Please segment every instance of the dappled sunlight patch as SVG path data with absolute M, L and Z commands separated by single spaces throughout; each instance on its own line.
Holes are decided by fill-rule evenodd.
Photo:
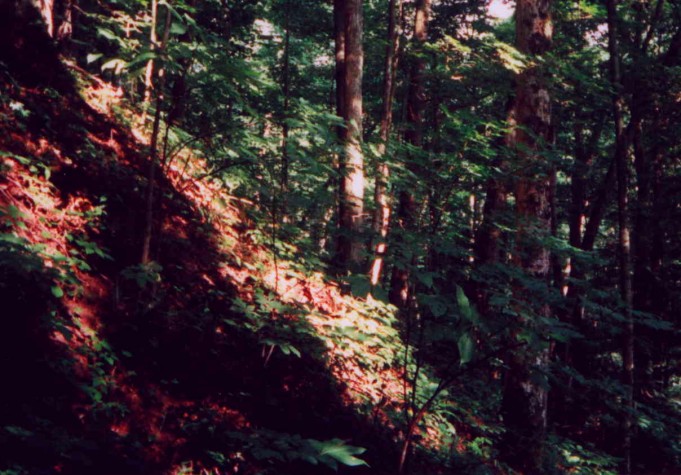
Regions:
M 5 157 L 7 172 L 0 183 L 1 204 L 13 207 L 14 232 L 41 252 L 45 265 L 61 272 L 64 277 L 52 289 L 62 308 L 61 325 L 50 337 L 70 353 L 82 398 L 73 408 L 85 428 L 106 420 L 106 431 L 117 438 L 146 437 L 144 457 L 158 462 L 188 444 L 204 430 L 219 439 L 221 432 L 244 430 L 247 438 L 262 428 L 229 402 L 248 400 L 253 395 L 224 395 L 217 391 L 209 397 L 192 398 L 181 393 L 189 383 L 170 380 L 150 381 L 146 366 L 134 367 L 137 352 L 159 344 L 155 337 L 163 333 L 170 348 L 148 352 L 154 356 L 173 349 L 179 365 L 204 350 L 200 363 L 214 371 L 200 377 L 217 379 L 197 383 L 221 389 L 224 366 L 232 364 L 221 350 L 252 324 L 253 339 L 236 342 L 239 350 L 250 344 L 261 356 L 249 371 L 266 373 L 273 365 L 284 374 L 272 384 L 282 399 L 302 398 L 314 383 L 330 384 L 336 410 L 341 408 L 371 428 L 388 429 L 394 441 L 399 441 L 411 382 L 405 382 L 405 355 L 394 308 L 378 301 L 357 299 L 342 292 L 340 285 L 318 271 L 307 271 L 301 263 L 273 256 L 266 240 L 246 213 L 254 203 L 231 195 L 220 180 L 205 175 L 207 161 L 188 147 L 163 166 L 158 182 L 163 210 L 160 234 L 187 255 L 175 256 L 174 266 L 143 268 L 134 265 L 103 274 L 92 268 L 108 263 L 108 250 L 99 246 L 107 203 L 74 190 L 61 195 L 50 174 L 63 168 L 96 171 L 98 166 L 119 166 L 135 196 L 143 195 L 148 157 L 141 151 L 149 133 L 141 128 L 133 129 L 134 144 L 113 119 L 112 123 L 78 124 L 82 129 L 77 137 L 85 151 L 77 159 L 46 138 L 30 139 L 22 135 L 15 136 L 28 158 Z M 213 454 L 218 460 L 180 462 L 170 471 L 177 473 L 245 473 L 258 464 L 254 452 L 270 463 L 270 442 L 286 440 L 297 460 L 324 456 L 314 443 L 327 444 L 295 434 L 265 434 L 263 446 L 250 447 L 250 455 L 236 450 Z M 109 84 L 93 81 L 82 95 L 94 110 L 111 118 L 124 100 Z M 125 324 L 134 327 L 150 325 L 149 338 L 134 348 L 118 347 L 107 338 Z M 418 432 L 422 445 L 439 446 L 442 435 L 428 420 Z M 330 448 L 351 457 L 355 448 L 343 448 L 341 440 Z M 191 286 L 173 275 L 176 269 L 184 276 L 192 275 Z M 246 309 L 251 312 L 243 322 L 234 315 Z M 198 249 L 197 241 L 218 250 Z M 236 297 L 222 291 L 236 286 Z M 237 446 L 249 447 L 249 441 L 238 440 Z M 157 362 L 144 359 L 142 365 L 152 366 Z M 298 250 L 286 247 L 292 256 Z M 241 308 L 231 305 L 241 299 Z M 187 372 L 198 368 L 187 364 Z M 309 367 L 318 363 L 321 370 Z

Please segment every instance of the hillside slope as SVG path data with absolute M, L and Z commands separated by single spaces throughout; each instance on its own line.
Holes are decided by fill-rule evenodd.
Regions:
M 394 473 L 400 450 L 403 402 L 409 387 L 402 380 L 404 353 L 391 310 L 384 305 L 347 298 L 323 274 L 307 271 L 304 264 L 277 260 L 263 243 L 266 237 L 248 220 L 237 198 L 228 196 L 219 183 L 194 179 L 191 172 L 201 164 L 187 152 L 188 171 L 180 164 L 160 170 L 152 265 L 139 266 L 148 160 L 144 131 L 132 129 L 120 120 L 134 122 L 117 89 L 60 60 L 40 29 L 15 32 L 10 13 L 4 16 L 2 44 L 15 43 L 1 52 L 0 153 L 0 300 L 4 308 L 0 331 L 1 380 L 8 383 L 0 413 L 1 472 L 14 474 L 81 473 L 104 475 L 182 473 L 325 473 L 333 468 L 354 473 Z M 435 426 L 418 439 L 438 449 L 453 440 Z

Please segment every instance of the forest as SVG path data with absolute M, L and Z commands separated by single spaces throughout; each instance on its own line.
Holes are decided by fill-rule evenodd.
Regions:
M 0 0 L 0 475 L 365 475 L 681 475 L 681 0 Z

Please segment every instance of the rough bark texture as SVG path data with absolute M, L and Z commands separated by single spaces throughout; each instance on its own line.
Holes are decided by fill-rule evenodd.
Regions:
M 512 140 L 517 149 L 518 174 L 515 187 L 517 230 L 514 262 L 533 278 L 546 281 L 550 280 L 550 253 L 538 239 L 551 233 L 551 171 L 541 152 L 551 138 L 551 102 L 543 71 L 538 65 L 530 64 L 516 79 L 515 119 L 517 123 Z M 506 376 L 502 407 L 504 422 L 508 432 L 503 445 L 503 457 L 515 468 L 525 473 L 540 473 L 541 469 L 543 449 L 547 419 L 547 387 L 541 383 L 542 375 L 548 368 L 548 348 L 535 345 L 512 350 L 507 359 L 508 370 Z M 548 51 L 552 40 L 552 26 L 549 0 L 519 0 L 516 9 L 516 47 L 531 59 Z M 517 298 L 531 308 L 533 304 L 528 289 L 518 285 L 516 289 Z M 540 324 L 526 316 L 519 319 L 518 326 L 529 326 L 536 334 L 541 332 Z M 551 312 L 547 304 L 533 309 L 537 317 L 549 317 Z
M 339 216 L 340 229 L 337 261 L 339 265 L 347 269 L 358 270 L 362 263 L 364 211 L 363 204 L 365 183 L 364 174 L 364 160 L 361 147 L 363 107 L 362 97 L 363 53 L 363 30 L 362 0 L 346 0 L 344 5 L 345 23 L 345 72 L 344 76 L 345 94 L 344 108 L 346 127 L 343 156 L 340 162 L 341 178 Z
M 425 59 L 421 53 L 428 38 L 428 26 L 431 9 L 431 0 L 417 0 L 414 29 L 414 41 L 416 46 L 417 54 L 413 61 L 407 100 L 407 129 L 405 133 L 405 142 L 420 148 L 423 143 L 423 115 L 425 104 L 424 74 L 426 66 Z M 410 273 L 407 265 L 393 267 L 389 297 L 391 303 L 401 308 L 405 308 L 409 301 L 409 287 Z M 398 223 L 402 231 L 408 232 L 414 230 L 417 212 L 417 207 L 414 193 L 410 190 L 404 189 L 399 192 Z M 415 165 L 411 163 L 407 166 L 414 170 Z

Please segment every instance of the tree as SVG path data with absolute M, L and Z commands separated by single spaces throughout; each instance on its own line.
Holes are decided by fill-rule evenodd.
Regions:
M 405 141 L 417 148 L 423 147 L 423 114 L 425 106 L 425 92 L 424 75 L 426 67 L 426 61 L 424 47 L 428 38 L 428 27 L 431 11 L 431 0 L 417 0 L 413 36 L 415 47 L 413 62 L 410 73 L 407 103 L 407 128 L 405 132 Z M 391 303 L 401 308 L 406 308 L 409 301 L 410 269 L 411 263 L 404 262 L 409 259 L 403 255 L 398 257 L 403 261 L 393 267 L 389 297 Z M 415 194 L 410 186 L 400 190 L 397 217 L 399 227 L 403 234 L 414 232 L 418 212 Z M 412 173 L 418 172 L 417 167 L 411 162 L 408 167 Z
M 358 270 L 362 264 L 363 254 L 364 202 L 365 179 L 364 174 L 364 159 L 362 149 L 362 122 L 363 118 L 362 85 L 364 56 L 362 43 L 363 31 L 362 0 L 345 0 L 335 2 L 337 50 L 337 84 L 342 83 L 342 87 L 337 88 L 342 96 L 340 102 L 346 129 L 342 135 L 343 143 L 343 150 L 340 162 L 339 233 L 336 261 L 342 268 Z M 342 52 L 338 50 L 344 41 L 345 46 Z
M 383 473 L 474 473 L 511 467 L 514 473 L 673 473 L 681 463 L 679 392 L 679 317 L 681 313 L 681 167 L 677 160 L 681 146 L 681 18 L 678 4 L 661 0 L 648 2 L 519 0 L 516 19 L 490 19 L 489 0 L 455 1 L 246 0 L 241 2 L 180 0 L 0 0 L 0 295 L 31 318 L 4 318 L 8 382 L 26 377 L 2 408 L 0 473 L 104 472 L 114 458 L 124 464 L 108 471 L 226 471 L 294 473 L 300 461 L 361 465 L 360 449 L 302 439 L 353 428 L 374 470 Z M 67 62 L 59 54 L 60 8 L 69 4 L 77 16 Z M 355 294 L 374 292 L 374 300 L 340 294 L 327 270 L 331 260 Z M 373 207 L 363 200 L 365 151 L 372 150 Z M 44 361 L 54 378 L 10 365 L 17 350 L 27 362 Z M 44 335 L 65 352 L 49 354 L 25 338 L 44 328 Z M 73 394 L 57 400 L 39 382 L 74 382 Z M 209 381 L 210 411 L 190 387 L 197 379 Z M 148 141 L 130 127 L 148 106 Z M 402 308 L 382 303 L 380 287 L 395 275 L 389 297 Z M 187 397 L 181 411 L 163 411 L 176 392 Z M 249 424 L 215 420 L 227 407 Z M 129 431 L 110 452 L 111 427 Z M 156 449 L 140 451 L 132 445 L 139 440 L 157 440 Z M 280 411 L 286 413 L 287 429 L 267 423 Z M 165 424 L 145 424 L 149 411 L 165 417 Z M 141 394 L 141 409 L 124 394 Z M 43 401 L 23 397 L 30 386 Z M 133 265 L 143 243 L 143 266 Z M 144 68 L 152 60 L 146 92 Z M 61 416 L 70 406 L 73 425 Z
M 516 78 L 516 91 L 512 115 L 515 120 L 512 132 L 511 144 L 516 150 L 517 171 L 515 189 L 517 230 L 513 261 L 532 279 L 547 282 L 551 275 L 550 254 L 543 241 L 551 233 L 550 168 L 545 152 L 552 138 L 551 103 L 545 72 L 540 65 L 541 55 L 550 50 L 553 31 L 550 0 L 521 0 L 516 3 L 516 48 L 526 55 L 528 63 Z M 503 448 L 504 456 L 512 466 L 527 473 L 541 472 L 545 434 L 547 426 L 547 405 L 548 391 L 545 378 L 549 360 L 548 343 L 543 340 L 541 319 L 551 316 L 551 310 L 547 302 L 541 302 L 538 308 L 532 309 L 529 287 L 516 284 L 515 294 L 519 302 L 517 327 L 513 333 L 517 341 L 521 341 L 518 332 L 522 329 L 536 334 L 526 345 L 510 350 L 506 363 L 508 367 L 502 405 L 502 412 L 507 432 Z
M 141 264 L 148 264 L 151 260 L 151 245 L 154 223 L 154 197 L 156 185 L 156 175 L 159 164 L 158 156 L 160 127 L 161 121 L 161 113 L 164 102 L 165 70 L 162 67 L 152 68 L 154 81 L 152 81 L 155 94 L 155 112 L 150 141 L 150 158 L 145 209 L 145 222 L 141 260 Z M 171 28 L 172 14 L 167 4 L 166 9 L 165 21 L 162 39 L 158 49 L 158 54 L 163 55 L 167 46 Z
M 609 61 L 612 86 L 614 91 L 612 102 L 612 106 L 615 129 L 615 164 L 617 180 L 618 252 L 619 274 L 619 286 L 624 307 L 625 327 L 622 352 L 623 382 L 626 388 L 626 407 L 623 426 L 623 438 L 624 470 L 627 474 L 631 473 L 631 452 L 633 421 L 634 397 L 634 324 L 632 311 L 633 299 L 631 273 L 631 246 L 628 211 L 628 173 L 627 164 L 628 146 L 625 134 L 623 112 L 624 103 L 621 93 L 622 81 L 620 69 L 620 62 L 616 0 L 608 0 L 607 4 Z
M 380 281 L 383 268 L 387 244 L 385 240 L 388 233 L 390 223 L 391 209 L 387 188 L 390 171 L 385 155 L 390 136 L 393 119 L 393 106 L 395 91 L 396 74 L 399 58 L 400 31 L 398 25 L 402 15 L 403 7 L 402 0 L 390 0 L 388 14 L 387 41 L 383 77 L 382 111 L 381 115 L 378 151 L 379 161 L 377 165 L 374 200 L 375 208 L 372 223 L 373 236 L 375 241 L 374 250 L 374 256 L 369 274 L 372 287 L 376 286 Z

